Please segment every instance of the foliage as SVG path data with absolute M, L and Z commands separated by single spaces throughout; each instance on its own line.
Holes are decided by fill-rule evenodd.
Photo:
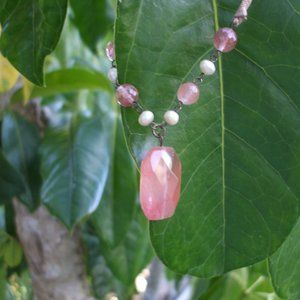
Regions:
M 175 216 L 165 221 L 147 223 L 139 208 L 136 166 L 155 141 L 148 128 L 139 127 L 134 110 L 122 109 L 121 115 L 113 99 L 113 88 L 106 76 L 109 66 L 104 57 L 103 47 L 112 35 L 113 4 L 105 0 L 71 0 L 67 11 L 68 1 L 5 0 L 0 2 L 0 21 L 2 28 L 0 39 L 0 85 L 1 115 L 0 184 L 0 274 L 1 278 L 0 298 L 15 299 L 23 294 L 30 299 L 31 293 L 27 267 L 14 228 L 11 200 L 16 197 L 32 210 L 42 203 L 69 229 L 80 228 L 84 245 L 88 274 L 95 297 L 101 299 L 113 292 L 123 299 L 130 299 L 136 291 L 135 278 L 151 261 L 154 255 L 150 240 L 157 255 L 169 269 L 167 273 L 180 295 L 180 284 L 187 281 L 191 292 L 190 298 L 204 300 L 256 300 L 283 299 L 296 300 L 300 298 L 299 265 L 300 256 L 299 239 L 299 151 L 300 129 L 298 80 L 300 75 L 299 47 L 300 5 L 294 0 L 277 2 L 265 0 L 253 1 L 247 22 L 238 28 L 239 43 L 237 49 L 218 60 L 218 74 L 205 80 L 201 88 L 201 100 L 196 106 L 183 108 L 179 125 L 169 129 L 165 143 L 175 148 L 183 163 L 182 194 Z M 198 65 L 201 59 L 209 57 L 216 28 L 229 24 L 238 2 L 231 0 L 195 1 L 142 1 L 118 1 L 115 35 L 119 81 L 132 83 L 139 89 L 142 105 L 155 112 L 157 120 L 175 103 L 176 91 L 180 83 L 191 80 L 199 73 Z

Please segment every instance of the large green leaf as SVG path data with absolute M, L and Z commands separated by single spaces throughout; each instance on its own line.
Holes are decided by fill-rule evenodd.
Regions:
M 22 182 L 26 189 L 25 193 L 20 196 L 20 200 L 30 208 L 36 207 L 39 201 L 40 177 L 39 170 L 38 149 L 40 142 L 40 138 L 38 130 L 36 126 L 17 113 L 10 111 L 8 111 L 4 114 L 2 126 L 2 147 L 4 156 L 11 165 L 21 176 Z
M 225 55 L 219 62 L 217 75 L 205 79 L 201 89 L 201 99 L 198 104 L 183 108 L 180 125 L 168 129 L 166 144 L 174 147 L 181 158 L 183 167 L 181 200 L 174 217 L 168 220 L 151 223 L 150 229 L 152 242 L 157 254 L 166 265 L 175 271 L 203 277 L 209 277 L 262 260 L 274 252 L 289 233 L 297 218 L 300 174 L 299 142 L 300 138 L 300 106 L 297 83 L 300 78 L 300 36 L 299 32 L 300 16 L 296 9 L 296 1 L 263 1 L 254 1 L 249 12 L 249 20 L 238 29 L 239 43 L 237 50 Z M 177 89 L 180 83 L 191 80 L 199 73 L 198 62 L 204 58 L 208 58 L 213 46 L 214 30 L 219 26 L 228 26 L 239 3 L 233 0 L 189 1 L 128 0 L 119 2 L 116 26 L 116 50 L 120 83 L 128 82 L 134 84 L 139 90 L 141 104 L 155 113 L 157 120 L 161 120 L 164 112 L 175 103 Z M 149 129 L 140 128 L 134 110 L 123 110 L 123 119 L 131 149 L 139 162 L 153 142 Z
M 272 280 L 273 285 L 278 295 L 284 299 L 292 300 L 296 300 L 300 299 L 300 221 L 299 219 L 296 225 L 288 238 L 269 260 L 269 268 Z
M 81 90 L 87 90 L 91 91 L 96 90 L 101 90 L 106 91 L 110 93 L 112 92 L 112 87 L 111 83 L 107 78 L 107 77 L 97 71 L 79 68 L 72 68 L 68 69 L 62 69 L 48 73 L 45 76 L 46 87 L 42 87 L 34 86 L 30 92 L 26 100 L 31 99 L 38 97 L 44 97 L 55 96 L 62 93 L 70 93 L 75 92 Z M 24 93 L 23 89 L 18 89 L 13 95 L 10 102 L 18 103 L 24 99 Z
M 78 0 L 71 0 L 70 2 L 73 12 L 73 16 L 72 20 L 77 27 L 80 33 L 82 39 L 91 50 L 95 53 L 97 53 L 97 43 L 101 37 L 105 36 L 109 27 L 112 27 L 113 21 L 113 17 L 112 10 L 111 6 L 107 0 L 88 0 L 84 1 Z
M 97 117 L 87 120 L 74 122 L 67 130 L 61 129 L 49 129 L 46 133 L 41 149 L 42 164 L 41 169 L 43 179 L 43 183 L 41 195 L 42 200 L 54 215 L 56 215 L 64 224 L 70 228 L 85 216 L 93 212 L 97 207 L 101 198 L 105 184 L 108 175 L 111 149 L 109 149 L 109 145 L 111 133 L 111 124 L 109 118 L 104 118 Z
M 98 232 L 105 241 L 112 246 L 115 246 L 123 239 L 132 220 L 136 205 L 137 193 L 137 178 L 135 166 L 128 152 L 120 121 L 118 121 L 116 125 L 114 139 L 112 139 L 113 159 L 111 160 L 110 173 L 100 205 L 92 216 L 93 225 Z
M 150 261 L 153 256 L 153 252 L 147 232 L 147 223 L 145 218 L 138 212 L 132 221 L 126 236 L 124 240 L 116 247 L 112 247 L 103 241 L 101 244 L 101 252 L 113 274 L 124 284 L 131 287 L 134 283 L 135 278 Z
M 54 1 L 18 0 L 1 0 L 0 21 L 2 28 L 2 33 L 0 41 L 0 49 L 3 55 L 8 58 L 14 67 L 22 74 L 35 84 L 39 85 L 43 85 L 43 66 L 45 57 L 53 51 L 59 39 L 65 18 L 67 7 L 67 0 Z
M 5 158 L 1 150 L 0 153 L 0 203 L 3 203 L 3 201 L 12 199 L 12 197 L 19 195 L 25 192 L 25 187 L 20 175 L 18 173 L 8 162 Z
M 31 94 L 30 98 L 39 97 L 43 97 L 56 95 L 60 93 L 68 93 L 76 91 L 81 89 L 96 90 L 103 90 L 111 92 L 112 88 L 110 83 L 106 76 L 98 72 L 91 70 L 76 68 L 72 68 L 70 69 L 64 69 L 56 71 L 46 74 L 45 79 L 47 85 L 45 88 L 41 87 L 34 87 Z

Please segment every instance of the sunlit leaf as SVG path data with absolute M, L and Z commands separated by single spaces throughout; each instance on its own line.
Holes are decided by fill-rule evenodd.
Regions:
M 18 71 L 9 63 L 9 61 L 0 54 L 0 93 L 6 92 L 7 91 L 13 87 L 16 83 L 19 75 Z

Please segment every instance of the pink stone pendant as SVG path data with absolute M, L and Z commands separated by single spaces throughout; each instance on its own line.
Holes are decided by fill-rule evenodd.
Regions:
M 179 200 L 181 187 L 181 162 L 173 148 L 169 147 L 154 147 L 148 152 L 141 165 L 140 194 L 140 200 L 142 209 L 146 217 L 150 220 L 160 220 L 170 218 L 174 213 Z

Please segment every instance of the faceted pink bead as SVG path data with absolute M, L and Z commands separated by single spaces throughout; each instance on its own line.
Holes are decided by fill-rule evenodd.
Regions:
M 200 91 L 197 85 L 193 83 L 185 83 L 181 85 L 180 86 L 177 92 L 178 101 L 179 99 L 183 104 L 188 105 L 190 105 L 198 101 L 200 93 Z
M 135 101 L 136 102 L 138 99 L 138 91 L 133 85 L 129 84 L 123 84 L 119 86 L 116 91 L 116 97 L 119 104 L 125 107 L 131 107 Z
M 106 55 L 110 61 L 114 61 L 115 59 L 115 46 L 113 42 L 108 42 L 107 46 L 106 47 Z
M 237 35 L 235 31 L 233 29 L 229 28 L 220 28 L 216 33 L 214 39 L 214 45 L 217 50 L 221 52 L 229 52 L 233 50 L 236 46 L 237 42 Z
M 140 200 L 142 209 L 146 217 L 150 220 L 162 220 L 171 217 L 174 213 L 178 203 L 180 195 L 181 183 L 181 162 L 173 148 L 167 147 L 154 147 L 148 152 L 141 165 L 140 194 Z

